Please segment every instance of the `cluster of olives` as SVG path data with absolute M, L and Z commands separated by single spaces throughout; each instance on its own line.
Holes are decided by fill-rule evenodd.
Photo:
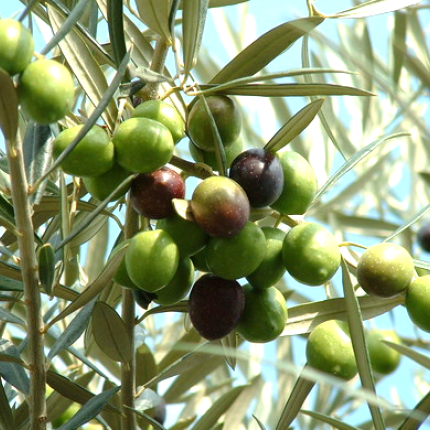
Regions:
M 154 122 L 159 121 L 158 129 L 169 128 L 171 134 L 178 129 L 177 137 L 169 141 L 181 140 L 186 129 L 196 161 L 208 162 L 216 170 L 215 147 L 217 143 L 206 109 L 210 111 L 226 153 L 231 147 L 239 148 L 241 121 L 240 111 L 234 101 L 226 96 L 209 96 L 205 98 L 206 107 L 199 98 L 191 103 L 184 127 L 176 110 L 160 100 L 147 101 L 138 105 L 130 118 L 121 123 L 112 139 L 116 162 L 127 171 L 138 173 L 131 183 L 130 200 L 132 207 L 141 215 L 153 221 L 155 229 L 141 231 L 129 239 L 125 256 L 114 278 L 118 284 L 132 289 L 137 302 L 146 308 L 151 301 L 163 305 L 175 304 L 189 295 L 188 306 L 190 319 L 195 329 L 207 340 L 219 339 L 234 331 L 250 342 L 268 342 L 277 338 L 283 331 L 287 317 L 286 300 L 276 286 L 287 270 L 296 280 L 309 285 L 320 285 L 330 280 L 340 266 L 340 252 L 334 236 L 323 226 L 306 221 L 294 227 L 287 234 L 279 228 L 259 225 L 250 218 L 253 208 L 269 207 L 283 215 L 304 214 L 316 193 L 316 179 L 310 164 L 298 153 L 291 151 L 277 153 L 258 148 L 241 151 L 231 160 L 227 160 L 228 176 L 214 175 L 198 182 L 188 203 L 189 212 L 186 216 L 175 211 L 174 199 L 184 199 L 185 187 L 181 175 L 164 165 L 169 159 L 160 158 L 159 165 L 142 168 L 143 160 L 136 162 L 140 155 L 129 157 L 130 162 L 120 155 L 122 147 L 140 147 L 146 163 L 157 158 L 150 150 L 159 146 L 141 142 L 156 136 Z M 165 121 L 165 115 L 174 123 L 171 127 Z M 196 270 L 204 273 L 194 281 Z M 246 278 L 247 284 L 243 286 L 238 282 Z M 84 182 L 91 193 L 86 176 Z
M 11 19 L 1 19 L 0 24 L 0 39 L 2 43 L 0 47 L 0 68 L 12 76 L 18 75 L 17 92 L 20 105 L 27 116 L 32 120 L 40 124 L 49 124 L 57 121 L 65 117 L 72 107 L 74 102 L 74 83 L 72 75 L 64 65 L 54 60 L 43 58 L 32 61 L 34 50 L 34 42 L 32 34 L 18 21 Z

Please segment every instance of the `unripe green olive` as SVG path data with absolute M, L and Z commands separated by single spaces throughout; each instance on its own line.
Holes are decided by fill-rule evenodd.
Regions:
M 382 375 L 387 375 L 394 372 L 399 366 L 401 358 L 401 354 L 383 342 L 384 340 L 399 344 L 402 343 L 397 333 L 392 330 L 371 329 L 371 330 L 366 331 L 366 340 L 371 364 L 374 371 Z
M 417 327 L 426 332 L 430 333 L 430 275 L 426 275 L 415 279 L 411 282 L 406 292 L 405 301 L 405 306 L 410 319 Z
M 150 173 L 160 168 L 170 161 L 174 150 L 174 144 L 172 136 L 168 128 L 159 122 L 149 118 L 143 118 L 138 117 L 127 119 L 119 125 L 113 137 L 113 141 L 115 148 L 117 162 L 126 170 L 137 173 Z
M 247 281 L 255 288 L 268 288 L 275 285 L 283 276 L 286 270 L 282 257 L 282 253 L 283 241 L 286 235 L 282 230 L 274 227 L 264 226 L 261 229 L 264 234 L 266 239 L 266 250 L 264 258 L 256 270 L 246 277 Z
M 228 96 L 220 95 L 213 95 L 205 97 L 206 102 L 215 122 L 224 147 L 227 147 L 235 142 L 240 133 L 242 125 L 242 118 L 240 110 L 234 100 Z M 215 151 L 216 142 L 210 118 L 202 101 L 199 98 L 192 103 L 187 120 L 187 127 L 189 135 L 192 140 L 197 147 L 203 150 L 211 152 Z
M 163 101 L 154 99 L 143 102 L 132 111 L 132 118 L 140 117 L 143 118 L 149 118 L 158 121 L 168 128 L 172 135 L 175 144 L 183 138 L 185 134 L 185 123 L 178 111 L 171 105 Z
M 266 343 L 275 340 L 284 330 L 288 315 L 288 312 L 285 299 L 280 291 L 274 287 L 270 287 L 265 289 L 255 289 L 247 283 L 243 288 L 245 293 L 245 309 L 237 327 L 237 331 L 245 340 L 255 343 Z
M 0 20 L 0 67 L 11 75 L 21 73 L 30 62 L 32 58 L 34 49 L 34 42 L 33 37 L 29 30 L 26 29 L 21 22 L 9 18 Z
M 96 125 L 91 128 L 61 163 L 61 167 L 65 173 L 77 176 L 98 176 L 103 174 L 110 170 L 114 165 L 114 147 L 107 132 L 102 128 Z M 53 152 L 54 158 L 58 158 L 66 149 L 82 129 L 83 125 L 79 125 L 63 130 L 56 138 L 53 145 Z
M 206 262 L 211 272 L 222 278 L 232 280 L 241 278 L 250 274 L 259 266 L 263 259 L 266 251 L 266 241 L 263 231 L 257 226 L 249 221 L 240 232 L 233 237 L 229 238 L 211 238 L 205 248 L 206 258 Z
M 139 232 L 130 239 L 130 242 L 125 254 L 125 261 L 127 273 L 132 281 L 140 288 L 145 291 L 154 292 L 166 286 L 173 278 L 176 272 L 179 261 L 179 252 L 175 243 L 169 234 L 162 229 L 152 230 Z
M 341 260 L 341 256 L 337 242 L 333 234 L 324 227 L 316 223 L 310 222 L 304 222 L 294 227 L 289 231 L 284 240 L 282 254 L 285 266 L 290 275 L 300 282 L 309 285 L 314 286 L 323 284 L 331 279 L 339 268 Z
M 74 84 L 72 75 L 66 67 L 57 61 L 48 59 L 40 59 L 29 64 L 24 70 L 20 76 L 18 87 L 18 92 L 19 100 L 24 111 L 31 119 L 40 124 L 49 124 L 60 120 L 69 112 L 73 105 L 74 99 Z
M 330 320 L 322 323 L 315 327 L 310 334 L 307 341 L 306 354 L 308 365 L 319 370 L 346 380 L 352 379 L 357 373 L 357 367 L 353 348 L 347 324 L 341 321 L 335 320 Z
M 381 243 L 372 246 L 365 250 L 358 261 L 357 268 L 357 280 L 361 287 L 366 293 L 382 297 L 392 297 L 406 290 L 410 283 L 414 274 L 414 263 L 412 258 L 406 249 L 399 245 L 388 243 Z
M 282 214 L 289 215 L 300 215 L 306 212 L 316 193 L 317 189 L 317 180 L 313 169 L 309 162 L 302 156 L 298 153 L 293 151 L 283 151 L 278 153 L 278 156 L 282 166 L 284 177 L 284 182 L 281 194 L 277 200 L 271 204 L 271 207 Z

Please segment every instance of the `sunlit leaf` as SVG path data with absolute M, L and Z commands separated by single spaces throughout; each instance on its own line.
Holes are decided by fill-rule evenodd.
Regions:
M 303 409 L 299 412 L 301 413 L 310 416 L 316 419 L 332 426 L 337 429 L 342 430 L 359 430 L 359 428 L 354 426 L 351 426 L 340 420 L 324 414 L 317 412 L 309 410 L 305 410 Z
M 305 18 L 287 22 L 276 27 L 261 36 L 241 52 L 210 80 L 212 84 L 217 83 L 222 83 L 234 79 L 247 76 L 251 76 L 263 69 L 268 64 L 291 46 L 294 42 L 320 24 L 325 19 L 318 17 Z
M 18 98 L 11 77 L 5 71 L 0 68 L 0 129 L 4 136 L 5 140 L 11 144 L 14 142 L 16 136 L 18 124 Z
M 209 0 L 183 0 L 183 41 L 184 73 L 186 77 L 194 66 L 198 56 L 203 35 L 205 24 Z
M 315 83 L 313 84 L 251 84 L 233 87 L 223 90 L 218 90 L 217 86 L 201 85 L 201 89 L 206 90 L 210 90 L 211 93 L 220 94 L 242 96 L 280 97 L 329 96 L 373 96 L 374 94 L 362 89 L 339 85 L 331 84 L 321 84 Z
M 170 45 L 172 42 L 172 38 L 170 32 L 169 18 L 170 14 L 171 0 L 136 0 L 136 3 L 139 14 L 139 16 L 148 27 L 163 38 L 164 42 Z
M 322 106 L 324 99 L 317 99 L 303 108 L 287 121 L 270 140 L 264 147 L 266 150 L 274 152 L 280 150 L 301 133 L 312 121 L 318 113 Z
M 393 12 L 397 10 L 403 9 L 419 3 L 423 0 L 371 0 L 366 2 L 365 2 L 346 10 L 341 11 L 331 15 L 323 15 L 327 18 L 364 18 L 372 16 L 389 12 Z

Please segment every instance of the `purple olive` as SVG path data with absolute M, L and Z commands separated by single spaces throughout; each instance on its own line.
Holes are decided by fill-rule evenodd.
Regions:
M 417 237 L 418 243 L 422 249 L 423 250 L 427 252 L 430 252 L 430 224 L 425 224 L 418 230 Z
M 283 189 L 283 184 L 284 176 L 282 166 L 277 156 L 273 153 L 263 149 L 255 148 L 243 152 L 236 157 L 232 163 L 229 173 L 229 177 L 241 185 L 248 197 L 251 206 L 256 207 L 260 207 L 267 206 L 275 202 L 279 197 Z
M 236 328 L 243 313 L 245 305 L 245 295 L 243 290 L 239 283 L 235 280 L 225 280 L 210 273 L 199 278 L 194 284 L 189 297 L 189 315 L 192 323 L 197 332 L 203 337 L 208 340 L 213 340 L 222 338 L 230 333 Z
M 141 215 L 151 219 L 159 219 L 167 217 L 176 213 L 171 201 L 175 198 L 183 198 L 185 194 L 185 186 L 182 177 L 176 171 L 163 167 L 153 172 L 146 174 L 140 174 L 132 181 L 130 193 L 130 198 L 131 204 L 136 211 Z

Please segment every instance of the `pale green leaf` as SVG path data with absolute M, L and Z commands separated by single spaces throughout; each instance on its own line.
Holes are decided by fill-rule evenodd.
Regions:
M 201 85 L 202 90 L 211 90 L 205 93 L 223 94 L 227 95 L 246 96 L 279 97 L 332 96 L 373 96 L 374 94 L 362 89 L 340 85 L 332 84 L 320 84 L 316 83 L 310 84 L 298 84 L 293 83 L 289 84 L 255 84 L 241 85 L 218 91 L 217 85 Z
M 414 430 L 420 428 L 423 423 L 427 420 L 430 413 L 430 393 L 427 393 L 418 403 L 415 408 L 411 411 L 409 415 L 398 429 L 399 430 Z
M 327 415 L 314 411 L 301 409 L 300 413 L 310 416 L 320 421 L 330 425 L 339 430 L 359 430 L 359 428 L 354 426 L 351 426 L 346 423 L 345 422 Z
M 393 12 L 419 3 L 423 0 L 372 0 L 365 2 L 346 10 L 341 11 L 334 14 L 328 15 L 323 15 L 327 18 L 364 18 L 373 16 L 389 12 Z
M 72 30 L 60 43 L 60 47 L 66 59 L 79 83 L 95 107 L 99 105 L 103 97 L 108 88 L 108 84 L 104 73 L 95 59 L 91 50 L 76 30 Z M 114 100 L 111 98 L 108 103 L 106 109 L 103 110 L 102 116 L 109 129 L 113 130 L 117 119 L 118 111 Z M 62 26 L 65 20 L 61 12 L 49 5 L 47 6 L 51 24 L 55 31 L 58 31 Z
M 184 73 L 187 77 L 194 66 L 197 60 L 202 40 L 206 19 L 209 0 L 183 0 L 183 10 L 182 14 L 183 24 L 183 53 Z
M 320 110 L 325 99 L 318 99 L 313 101 L 298 112 L 287 121 L 269 141 L 264 148 L 269 151 L 275 152 L 278 151 L 284 147 L 301 133 L 313 120 Z
M 9 74 L 0 68 L 0 129 L 2 132 L 6 141 L 11 145 L 14 141 L 16 136 L 18 124 L 18 99 L 13 82 Z
M 223 83 L 235 79 L 247 76 L 251 76 L 263 69 L 268 64 L 291 46 L 294 42 L 320 24 L 325 19 L 318 17 L 300 19 L 284 23 L 267 32 L 261 36 L 242 51 L 234 58 L 219 72 L 212 78 L 211 83 Z
M 197 421 L 193 427 L 193 430 L 205 430 L 214 427 L 218 420 L 232 405 L 238 397 L 243 391 L 247 386 L 238 386 L 231 389 L 217 399 L 201 418 Z
M 172 0 L 136 0 L 136 3 L 140 19 L 153 31 L 162 37 L 165 43 L 169 45 L 172 45 L 172 37 L 170 30 L 169 19 Z

